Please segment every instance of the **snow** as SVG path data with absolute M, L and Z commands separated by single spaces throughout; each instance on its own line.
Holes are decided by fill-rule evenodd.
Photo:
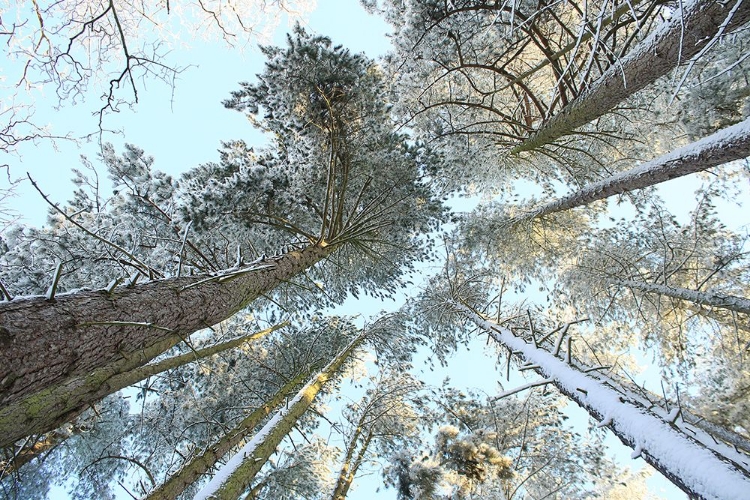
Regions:
M 577 394 L 581 404 L 591 411 L 605 416 L 604 421 L 611 420 L 611 426 L 617 434 L 635 445 L 634 457 L 646 453 L 668 473 L 681 480 L 687 488 L 707 499 L 750 499 L 750 480 L 732 466 L 718 458 L 712 451 L 691 440 L 662 419 L 625 402 L 619 393 L 567 364 L 546 351 L 537 348 L 503 328 L 481 317 L 461 304 L 452 304 L 499 342 L 522 355 L 528 362 L 540 365 L 546 377 L 554 380 L 559 387 L 570 394 Z
M 213 496 L 242 463 L 246 459 L 253 456 L 256 449 L 264 442 L 266 438 L 272 431 L 283 419 L 293 406 L 303 397 L 304 388 L 283 408 L 276 413 L 273 418 L 269 420 L 263 428 L 220 468 L 208 483 L 195 495 L 194 500 L 206 500 L 217 497 Z
M 215 494 L 244 461 L 253 456 L 258 447 L 264 443 L 267 438 L 294 408 L 302 404 L 302 400 L 315 384 L 320 383 L 320 378 L 322 374 L 332 371 L 334 366 L 340 365 L 343 359 L 347 358 L 349 353 L 365 338 L 364 334 L 360 334 L 353 340 L 329 363 L 299 391 L 297 395 L 293 398 L 270 419 L 263 428 L 222 466 L 207 484 L 195 495 L 194 500 L 206 500 L 217 498 Z
M 623 172 L 617 173 L 603 180 L 590 184 L 575 192 L 537 208 L 517 218 L 518 222 L 554 212 L 582 205 L 591 201 L 605 198 L 621 192 L 644 188 L 661 182 L 704 170 L 734 160 L 743 159 L 750 151 L 750 117 L 741 122 L 721 130 L 709 136 L 674 150 L 660 157 Z

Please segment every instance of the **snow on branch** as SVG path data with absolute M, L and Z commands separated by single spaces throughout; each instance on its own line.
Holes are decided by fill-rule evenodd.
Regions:
M 556 387 L 608 427 L 626 444 L 635 450 L 634 454 L 643 458 L 689 495 L 710 499 L 745 498 L 750 487 L 750 466 L 745 457 L 726 446 L 708 441 L 701 442 L 683 432 L 670 421 L 670 415 L 661 416 L 628 398 L 621 392 L 557 358 L 550 353 L 527 342 L 510 331 L 485 318 L 464 304 L 452 300 L 448 303 L 476 325 L 485 331 L 499 343 L 516 352 L 528 363 L 539 365 L 542 375 L 552 380 Z

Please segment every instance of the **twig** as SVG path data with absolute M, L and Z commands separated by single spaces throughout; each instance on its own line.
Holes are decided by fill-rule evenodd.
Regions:
M 54 273 L 52 282 L 46 294 L 46 299 L 49 301 L 53 301 L 59 282 L 62 272 L 62 262 L 59 262 L 56 268 Z
M 88 235 L 103 243 L 112 247 L 121 252 L 143 269 L 139 270 L 148 275 L 155 274 L 159 276 L 163 276 L 158 272 L 139 260 L 139 259 L 123 248 L 115 243 L 99 236 L 74 220 L 47 197 L 42 191 L 27 171 L 27 176 L 36 190 L 51 207 L 60 214 L 68 221 L 83 231 Z
M 546 385 L 554 381 L 551 379 L 542 379 L 542 380 L 534 382 L 529 383 L 507 391 L 505 391 L 489 400 L 493 402 L 509 396 L 523 391 L 532 388 Z
M 81 323 L 75 326 L 81 327 L 88 326 L 126 326 L 145 327 L 152 328 L 163 331 L 173 332 L 173 330 L 169 328 L 156 325 L 152 323 L 140 322 L 114 321 L 106 321 L 104 322 L 87 322 Z
M 0 293 L 2 294 L 3 300 L 12 301 L 13 297 L 8 291 L 0 279 Z

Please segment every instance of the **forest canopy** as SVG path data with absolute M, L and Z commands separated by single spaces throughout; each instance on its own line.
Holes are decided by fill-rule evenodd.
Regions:
M 742 498 L 750 484 L 750 301 L 747 242 L 750 137 L 750 5 L 741 1 L 544 2 L 477 0 L 362 0 L 361 7 L 388 25 L 391 50 L 376 59 L 298 22 L 284 37 L 260 46 L 261 67 L 227 90 L 221 105 L 246 123 L 223 138 L 212 160 L 177 166 L 127 139 L 107 142 L 107 119 L 153 90 L 145 83 L 181 74 L 164 50 L 181 17 L 197 32 L 210 28 L 231 47 L 255 41 L 269 20 L 304 18 L 309 2 L 210 2 L 142 8 L 129 2 L 66 1 L 0 10 L 5 53 L 25 65 L 21 84 L 52 91 L 58 106 L 100 100 L 92 122 L 100 140 L 95 156 L 82 156 L 65 203 L 47 177 L 18 170 L 28 145 L 69 140 L 40 126 L 17 87 L 3 87 L 3 154 L 9 154 L 7 201 L 17 188 L 28 188 L 49 213 L 44 226 L 25 224 L 10 207 L 0 217 L 0 494 L 4 498 L 161 498 L 346 499 L 380 495 L 400 499 L 649 498 L 648 476 L 659 474 L 691 498 Z M 145 25 L 159 26 L 152 39 L 142 32 Z M 613 440 L 629 450 L 613 455 Z

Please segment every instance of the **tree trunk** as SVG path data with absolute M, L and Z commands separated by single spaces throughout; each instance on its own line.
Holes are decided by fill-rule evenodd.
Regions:
M 0 447 L 5 447 L 26 436 L 48 432 L 77 417 L 85 410 L 108 395 L 135 384 L 146 378 L 157 374 L 238 346 L 246 342 L 256 339 L 288 324 L 285 322 L 268 329 L 202 349 L 166 359 L 154 364 L 143 365 L 179 341 L 179 337 L 173 336 L 150 347 L 128 358 L 94 370 L 85 376 L 74 378 L 52 388 L 45 389 L 0 408 Z
M 171 477 L 163 484 L 151 492 L 146 498 L 150 500 L 171 500 L 177 498 L 189 486 L 214 467 L 219 460 L 246 438 L 273 409 L 281 404 L 288 395 L 309 376 L 309 372 L 299 374 L 287 383 L 265 404 L 254 411 L 218 441 L 207 449 L 204 453 L 194 458 Z
M 68 438 L 72 433 L 59 430 L 46 433 L 42 438 L 26 443 L 22 446 L 15 448 L 8 447 L 3 450 L 4 458 L 0 460 L 0 480 L 1 480 L 13 474 L 21 467 L 38 457 L 54 449 Z
M 690 289 L 626 279 L 611 279 L 610 281 L 613 285 L 622 286 L 648 293 L 653 293 L 683 300 L 706 306 L 715 307 L 746 314 L 750 314 L 750 299 L 730 295 L 726 295 L 710 292 L 705 292 L 695 291 Z
M 713 38 L 733 10 L 732 16 L 724 29 L 724 33 L 734 30 L 750 20 L 750 2 L 739 0 L 734 0 L 725 3 L 715 0 L 695 0 L 683 7 L 684 16 L 675 15 L 671 21 L 663 24 L 650 36 L 612 66 L 596 81 L 573 101 L 544 123 L 533 135 L 511 150 L 513 154 L 536 149 L 551 142 L 600 117 L 624 100 L 666 74 L 678 65 L 696 56 Z
M 750 476 L 740 460 L 747 459 L 728 447 L 712 443 L 707 435 L 705 442 L 700 442 L 680 431 L 676 423 L 676 414 L 673 418 L 656 414 L 653 408 L 641 407 L 638 402 L 625 397 L 623 393 L 601 382 L 548 352 L 515 336 L 511 331 L 487 320 L 465 305 L 451 301 L 452 306 L 494 339 L 531 365 L 536 366 L 538 371 L 564 394 L 569 397 L 605 426 L 609 427 L 622 442 L 635 450 L 634 457 L 640 456 L 691 497 L 723 499 L 728 498 L 745 498 L 750 487 Z
M 373 432 L 371 428 L 362 443 L 358 448 L 357 443 L 363 430 L 361 420 L 353 437 L 348 444 L 346 457 L 341 469 L 332 495 L 330 500 L 345 500 L 352 483 L 368 449 L 373 437 Z M 353 456 L 355 451 L 357 451 L 356 457 Z M 364 418 L 368 414 L 363 414 Z
M 512 223 L 516 225 L 548 214 L 567 210 L 620 194 L 655 185 L 669 180 L 687 175 L 750 156 L 750 118 L 746 120 L 686 146 L 632 169 L 591 184 L 570 195 L 544 205 L 513 219 Z
M 104 290 L 85 291 L 61 295 L 49 300 L 44 297 L 21 298 L 0 304 L 0 404 L 6 405 L 25 396 L 93 371 L 175 335 L 184 338 L 196 331 L 210 326 L 230 317 L 258 297 L 328 256 L 337 246 L 322 243 L 276 257 L 264 259 L 243 269 L 226 271 L 220 275 L 170 278 L 129 287 L 120 287 L 110 293 Z
M 307 410 L 326 382 L 335 376 L 341 367 L 351 354 L 363 341 L 365 337 L 363 332 L 344 349 L 319 373 L 283 408 L 237 453 L 220 469 L 209 483 L 196 495 L 194 500 L 218 499 L 229 500 L 236 500 L 252 482 L 257 474 L 298 420 Z

